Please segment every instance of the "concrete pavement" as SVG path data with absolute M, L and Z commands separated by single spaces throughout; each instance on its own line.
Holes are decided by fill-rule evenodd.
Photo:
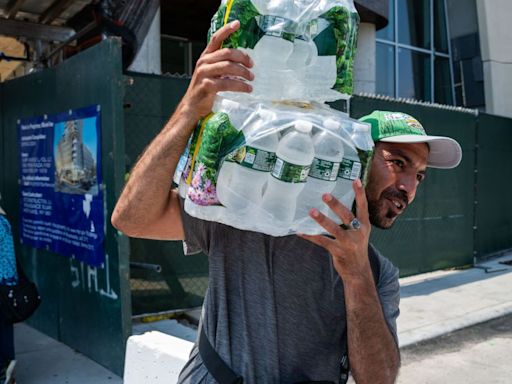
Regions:
M 440 271 L 401 279 L 401 314 L 398 321 L 400 347 L 404 347 L 485 321 L 512 313 L 512 266 L 500 263 L 512 260 L 512 252 L 497 259 L 466 270 Z M 44 384 L 121 383 L 122 379 L 81 354 L 25 325 L 15 325 L 15 333 L 18 363 L 16 376 L 19 382 L 25 384 Z M 153 324 L 155 329 L 175 335 L 183 329 L 170 319 Z M 190 329 L 184 338 L 191 339 Z M 147 324 L 142 331 L 148 330 Z
M 440 271 L 401 279 L 401 313 L 398 319 L 399 341 L 401 348 L 421 341 L 437 337 L 450 332 L 508 314 L 512 312 L 512 266 L 502 263 L 512 259 L 512 252 L 501 257 L 466 270 Z
M 17 383 L 24 384 L 121 384 L 122 379 L 90 359 L 59 342 L 24 324 L 15 324 L 15 344 L 17 365 L 15 375 Z
M 440 383 L 459 384 L 475 383 L 498 384 L 510 384 L 512 376 L 512 366 L 510 362 L 510 352 L 512 348 L 512 314 L 511 314 L 450 333 L 437 338 L 424 341 L 401 349 L 402 363 L 397 384 L 436 384 Z

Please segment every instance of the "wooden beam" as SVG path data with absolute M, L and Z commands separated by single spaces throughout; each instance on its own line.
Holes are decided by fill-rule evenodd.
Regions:
M 61 15 L 64 10 L 68 7 L 73 0 L 56 0 L 40 17 L 38 21 L 42 24 L 51 24 L 55 19 Z
M 47 41 L 65 41 L 75 34 L 74 30 L 70 28 L 53 26 L 21 21 L 4 19 L 0 18 L 0 35 L 15 37 L 23 37 Z
M 17 13 L 21 7 L 25 0 L 10 0 L 6 7 L 6 14 L 8 19 L 14 19 Z

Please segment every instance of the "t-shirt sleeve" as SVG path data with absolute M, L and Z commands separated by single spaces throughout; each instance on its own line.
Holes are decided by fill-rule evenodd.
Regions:
M 397 319 L 400 312 L 399 307 L 400 297 L 399 274 L 399 270 L 386 258 L 378 254 L 380 261 L 380 272 L 379 281 L 377 285 L 377 289 L 379 296 L 383 313 L 389 328 L 398 346 L 397 323 Z
M 184 199 L 180 198 L 180 205 L 182 221 L 185 238 L 183 241 L 184 255 L 191 255 L 203 252 L 207 255 L 209 252 L 211 227 L 212 223 L 207 221 L 195 218 L 189 215 L 184 208 Z

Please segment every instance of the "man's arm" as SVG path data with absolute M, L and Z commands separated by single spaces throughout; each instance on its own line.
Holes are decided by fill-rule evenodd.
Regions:
M 368 247 L 371 225 L 369 221 L 366 197 L 360 180 L 355 180 L 354 187 L 356 193 L 357 217 L 361 224 L 360 229 L 355 229 L 344 230 L 333 221 L 315 209 L 311 209 L 310 216 L 335 237 L 333 239 L 323 236 L 300 235 L 306 239 L 325 248 L 332 256 L 334 266 L 343 281 L 347 319 L 348 350 L 351 370 L 355 380 L 358 384 L 371 383 L 394 383 L 397 375 L 400 363 L 400 357 L 398 348 L 385 320 L 373 278 L 368 257 Z M 352 213 L 330 194 L 324 194 L 323 201 L 346 223 L 350 223 L 354 217 Z
M 371 272 L 358 279 L 344 283 L 346 309 L 347 307 L 347 327 L 349 358 L 352 373 L 357 383 L 394 383 L 397 376 L 400 363 L 400 356 L 398 348 L 385 319 Z
M 170 189 L 171 181 L 180 157 L 197 122 L 211 111 L 216 93 L 220 91 L 251 92 L 251 86 L 241 79 L 252 80 L 254 75 L 247 69 L 253 65 L 249 55 L 235 49 L 221 49 L 223 41 L 240 27 L 240 23 L 236 21 L 221 28 L 213 35 L 208 45 L 198 61 L 188 89 L 173 115 L 162 130 L 146 149 L 136 164 L 114 210 L 111 220 L 114 226 L 129 236 L 158 239 L 177 240 L 184 238 L 179 202 L 177 191 Z

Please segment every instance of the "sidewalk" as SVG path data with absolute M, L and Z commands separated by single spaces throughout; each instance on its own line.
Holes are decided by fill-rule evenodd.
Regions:
M 434 338 L 447 333 L 511 313 L 512 312 L 512 266 L 501 262 L 512 260 L 512 253 L 509 254 L 466 270 L 440 271 L 401 279 L 401 302 L 400 307 L 401 313 L 398 319 L 399 342 L 401 348 L 424 340 Z
M 401 347 L 432 338 L 472 325 L 508 314 L 512 312 L 512 266 L 499 263 L 512 260 L 512 252 L 502 257 L 470 269 L 458 271 L 440 271 L 401 279 L 401 314 L 398 320 L 399 338 Z M 85 383 L 102 384 L 114 384 L 123 383 L 121 378 L 79 353 L 24 324 L 15 325 L 16 350 L 18 361 L 16 379 L 21 384 L 81 384 Z M 162 331 L 169 329 L 171 334 L 178 328 L 172 319 L 155 323 L 153 328 Z M 190 334 L 185 336 L 190 340 Z

